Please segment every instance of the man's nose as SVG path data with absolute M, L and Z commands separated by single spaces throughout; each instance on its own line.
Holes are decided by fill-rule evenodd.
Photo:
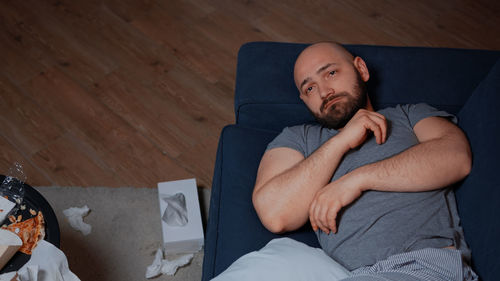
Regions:
M 321 87 L 320 90 L 320 94 L 321 98 L 325 98 L 335 93 L 335 91 L 334 89 L 330 87 L 325 85 L 326 86 Z

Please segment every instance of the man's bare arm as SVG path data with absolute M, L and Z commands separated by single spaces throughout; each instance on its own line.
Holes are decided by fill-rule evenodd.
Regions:
M 357 146 L 364 142 L 368 133 L 373 132 L 378 143 L 385 143 L 386 129 L 385 117 L 377 113 L 364 110 L 360 110 L 345 127 L 343 131 L 325 143 L 306 159 L 301 153 L 289 148 L 276 148 L 268 151 L 264 154 L 259 167 L 253 195 L 253 203 L 259 217 L 266 228 L 273 232 L 281 232 L 294 230 L 306 223 L 309 217 L 309 207 L 316 193 L 328 183 L 343 156 L 348 150 Z
M 363 174 L 363 189 L 369 189 L 383 191 L 410 192 L 425 191 L 445 187 L 462 179 L 470 173 L 472 162 L 472 157 L 469 143 L 463 132 L 456 126 L 446 119 L 439 117 L 431 117 L 422 120 L 415 125 L 414 131 L 420 143 L 404 152 L 386 160 L 361 168 L 358 174 Z
M 255 186 L 252 198 L 254 206 L 261 221 L 268 230 L 278 233 L 295 230 L 307 222 L 309 206 L 316 192 L 328 183 L 344 152 L 340 149 L 341 145 L 335 145 L 333 138 L 307 159 L 298 151 L 288 148 L 276 148 L 268 151 L 264 154 L 259 167 Z
M 462 131 L 456 126 L 447 120 L 439 117 L 431 117 L 422 120 L 415 125 L 414 131 L 420 143 L 394 156 L 378 162 L 363 166 L 345 175 L 336 181 L 329 184 L 323 189 L 318 192 L 310 207 L 310 217 L 311 223 L 315 229 L 320 228 L 327 233 L 331 230 L 336 233 L 336 215 L 341 208 L 346 206 L 360 196 L 363 191 L 370 190 L 401 192 L 415 192 L 433 190 L 447 186 L 463 178 L 471 171 L 471 154 L 468 142 Z

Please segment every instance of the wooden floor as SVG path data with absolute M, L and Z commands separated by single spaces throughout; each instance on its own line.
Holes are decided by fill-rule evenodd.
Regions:
M 322 40 L 335 40 L 343 43 L 488 49 L 500 50 L 500 1 L 454 0 L 431 0 L 411 1 L 389 0 L 303 0 L 299 1 L 249 0 L 103 0 L 1 0 L 0 9 L 0 173 L 4 174 L 17 162 L 21 162 L 30 185 L 93 186 L 122 186 L 153 187 L 160 181 L 196 177 L 200 186 L 210 188 L 219 134 L 224 125 L 234 123 L 233 100 L 236 58 L 239 46 L 248 41 L 312 42 Z

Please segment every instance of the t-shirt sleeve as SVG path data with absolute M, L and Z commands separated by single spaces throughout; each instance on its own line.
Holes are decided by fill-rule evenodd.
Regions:
M 281 147 L 285 147 L 293 149 L 298 151 L 304 155 L 306 155 L 305 132 L 305 125 L 298 125 L 300 126 L 285 127 L 281 133 L 272 141 L 267 145 L 266 151 L 275 148 Z
M 404 105 L 401 107 L 407 116 L 409 121 L 412 128 L 420 121 L 428 117 L 441 117 L 445 118 L 449 120 L 455 124 L 457 124 L 457 120 L 456 116 L 445 111 L 439 110 L 427 104 L 423 103 L 418 104 Z

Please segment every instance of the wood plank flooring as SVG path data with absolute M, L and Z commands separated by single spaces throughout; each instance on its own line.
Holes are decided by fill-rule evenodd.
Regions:
M 200 186 L 210 188 L 218 138 L 223 125 L 234 123 L 233 98 L 237 49 L 246 42 L 255 41 L 311 42 L 323 40 L 334 40 L 348 44 L 365 44 L 467 48 L 500 50 L 500 2 L 483 0 L 404 1 L 390 0 L 300 0 L 294 1 L 200 0 L 1 0 L 0 5 L 0 174 L 4 174 L 17 162 L 22 163 L 29 184 L 36 186 L 50 185 L 71 186 L 120 186 L 153 187 L 160 181 L 196 177 Z

